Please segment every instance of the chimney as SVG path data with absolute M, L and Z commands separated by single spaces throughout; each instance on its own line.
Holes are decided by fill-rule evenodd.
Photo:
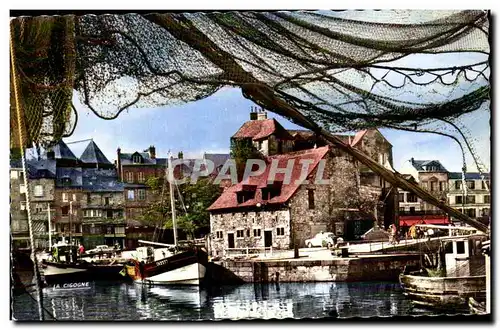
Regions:
M 250 116 L 250 120 L 257 120 L 257 113 L 253 106 L 251 106 Z
M 267 119 L 267 111 L 261 109 L 257 114 L 257 120 L 263 120 Z
M 121 150 L 119 146 L 117 149 L 117 157 L 116 164 L 118 180 L 122 181 L 121 162 Z
M 47 159 L 50 160 L 54 160 L 55 158 L 55 152 L 53 150 L 49 150 L 48 152 L 47 150 Z
M 412 165 L 414 165 L 414 159 L 413 156 L 410 160 Z
M 181 151 L 179 152 L 178 153 L 178 159 L 183 159 L 183 152 Z
M 149 148 L 149 156 L 151 159 L 155 159 L 156 157 L 155 148 L 152 144 Z

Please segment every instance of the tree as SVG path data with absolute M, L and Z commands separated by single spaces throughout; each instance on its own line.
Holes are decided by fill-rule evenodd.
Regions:
M 243 176 L 247 160 L 250 159 L 262 159 L 262 155 L 253 145 L 251 139 L 238 139 L 232 138 L 231 140 L 230 153 L 231 157 L 235 160 L 238 177 L 238 181 L 241 181 Z
M 222 191 L 219 185 L 215 185 L 212 178 L 200 178 L 195 184 L 189 181 L 181 185 L 173 185 L 174 190 L 176 215 L 177 229 L 182 230 L 191 237 L 194 237 L 196 233 L 208 233 L 210 224 L 210 216 L 207 208 L 221 195 Z M 147 222 L 159 226 L 164 229 L 173 229 L 169 185 L 163 178 L 154 178 L 152 177 L 147 179 L 146 183 L 151 189 L 152 193 L 156 195 L 156 201 L 152 202 L 143 214 L 143 219 Z

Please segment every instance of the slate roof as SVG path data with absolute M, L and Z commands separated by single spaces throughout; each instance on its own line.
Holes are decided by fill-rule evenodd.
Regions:
M 53 150 L 55 155 L 55 159 L 61 159 L 78 160 L 77 158 L 69 148 L 63 140 L 60 140 L 58 144 L 53 147 Z
M 293 137 L 289 134 L 287 130 L 273 118 L 274 119 L 256 120 L 251 120 L 244 123 L 240 129 L 231 137 L 236 138 L 251 138 L 255 141 L 266 138 L 274 134 L 278 137 L 282 139 L 289 140 L 293 140 Z
M 120 161 L 122 165 L 138 165 L 136 166 L 142 165 L 140 166 L 147 165 L 157 165 L 162 166 L 167 164 L 167 159 L 165 158 L 150 158 L 150 157 L 149 153 L 145 152 L 136 152 L 132 153 L 120 153 Z M 138 154 L 142 157 L 143 161 L 143 162 L 139 164 L 133 163 L 132 158 L 134 154 Z
M 81 187 L 83 183 L 82 176 L 82 167 L 61 167 L 57 168 L 56 175 L 56 187 Z M 70 178 L 70 183 L 65 183 L 65 179 Z
M 468 180 L 482 180 L 481 174 L 476 172 L 472 172 L 470 173 L 465 173 L 465 179 Z M 455 180 L 460 179 L 461 181 L 462 177 L 462 173 L 460 172 L 450 172 L 449 175 L 449 179 L 453 179 Z M 490 173 L 483 173 L 484 177 L 484 179 L 489 180 L 490 178 Z
M 268 165 L 262 175 L 255 177 L 250 177 L 246 185 L 241 182 L 226 189 L 222 194 L 208 209 L 211 211 L 226 209 L 242 208 L 252 206 L 256 206 L 257 203 L 266 204 L 280 204 L 284 203 L 290 199 L 300 186 L 296 181 L 301 177 L 302 168 L 302 164 L 300 160 L 305 159 L 313 161 L 308 168 L 308 175 L 310 175 L 316 167 L 320 160 L 324 158 L 330 148 L 327 146 L 321 148 L 310 149 L 284 154 L 267 157 L 264 159 Z M 281 189 L 281 194 L 268 200 L 262 200 L 262 191 L 260 188 L 267 186 L 271 162 L 276 159 L 278 160 L 278 168 L 286 168 L 289 160 L 293 159 L 295 160 L 290 182 L 287 184 L 283 183 Z M 250 187 L 256 190 L 255 197 L 243 203 L 237 203 L 237 192 Z M 284 174 L 279 172 L 275 177 L 275 181 L 283 180 Z
M 215 154 L 205 153 L 203 158 L 212 161 L 214 164 L 214 170 L 216 170 L 222 167 L 226 162 L 226 161 L 230 159 L 230 154 Z
M 412 166 L 418 171 L 421 172 L 427 172 L 429 171 L 423 167 L 430 166 L 437 166 L 438 168 L 438 172 L 447 172 L 446 168 L 437 160 L 416 160 L 412 159 L 411 164 L 412 162 Z
M 80 160 L 84 163 L 90 164 L 107 165 L 111 165 L 110 161 L 107 159 L 100 149 L 93 140 L 91 141 L 90 141 L 86 148 L 80 157 Z
M 117 173 L 115 169 L 107 169 L 87 168 L 83 168 L 82 171 L 82 188 L 86 190 L 93 191 L 124 191 L 124 184 L 118 181 Z
M 30 179 L 49 178 L 56 178 L 56 161 L 54 160 L 40 159 L 42 160 L 31 160 L 27 161 L 29 176 Z

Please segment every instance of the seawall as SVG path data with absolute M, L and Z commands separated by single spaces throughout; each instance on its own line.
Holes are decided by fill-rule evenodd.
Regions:
M 344 282 L 367 281 L 396 281 L 406 265 L 417 266 L 420 262 L 420 254 L 403 254 L 381 255 L 363 256 L 351 258 L 334 258 L 326 260 L 321 260 L 306 258 L 279 260 L 228 260 L 210 263 L 208 274 L 211 283 L 222 283 L 226 284 L 248 282 L 246 283 L 291 282 L 314 282 L 329 281 Z

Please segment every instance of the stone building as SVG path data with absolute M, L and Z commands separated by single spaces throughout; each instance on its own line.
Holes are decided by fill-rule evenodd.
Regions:
M 436 198 L 445 202 L 447 201 L 447 194 L 449 189 L 448 182 L 448 172 L 444 166 L 437 160 L 416 160 L 412 158 L 404 163 L 400 172 L 404 174 Z M 405 230 L 412 225 L 416 223 L 435 224 L 449 224 L 449 218 L 445 213 L 438 208 L 418 198 L 412 193 L 398 189 L 400 206 L 399 225 Z
M 448 201 L 451 206 L 466 214 L 471 218 L 475 218 L 489 224 L 490 214 L 490 209 L 491 197 L 490 192 L 491 188 L 490 183 L 490 173 L 484 173 L 482 178 L 481 173 L 466 173 L 465 178 L 467 189 L 463 190 L 463 180 L 461 172 L 450 172 L 448 176 L 449 177 L 448 188 Z
M 326 142 L 309 131 L 293 130 L 284 135 L 284 129 L 277 121 L 266 119 L 262 111 L 259 118 L 251 115 L 251 120 L 243 125 L 232 138 L 246 138 L 257 142 L 267 166 L 264 173 L 256 177 L 250 177 L 247 183 L 241 182 L 226 189 L 220 197 L 209 208 L 211 215 L 211 253 L 220 256 L 226 248 L 269 247 L 286 250 L 296 244 L 304 247 L 304 241 L 321 231 L 330 231 L 347 239 L 353 239 L 373 227 L 374 221 L 383 222 L 387 215 L 385 211 L 388 207 L 395 208 L 394 199 L 396 195 L 383 181 L 373 179 L 366 169 L 361 168 L 353 158 L 337 149 L 326 146 Z M 344 135 L 339 138 L 364 151 L 369 150 L 371 156 L 382 164 L 392 168 L 392 147 L 378 130 L 361 132 L 355 135 Z M 271 165 L 275 161 L 281 170 L 288 167 L 289 161 L 293 161 L 291 179 L 287 184 L 283 174 L 277 174 L 277 179 L 272 185 L 267 182 Z M 301 181 L 303 161 L 312 163 L 307 169 L 308 182 Z M 272 146 L 279 138 L 283 138 L 282 149 Z M 392 218 L 386 221 L 391 224 L 394 220 L 394 211 L 388 213 Z M 372 180 L 364 180 L 360 173 L 368 173 L 364 176 Z M 322 185 L 315 178 L 326 180 Z M 267 137 L 275 138 L 265 143 Z M 389 193 L 392 197 L 386 198 Z M 288 141 L 290 135 L 293 139 Z

